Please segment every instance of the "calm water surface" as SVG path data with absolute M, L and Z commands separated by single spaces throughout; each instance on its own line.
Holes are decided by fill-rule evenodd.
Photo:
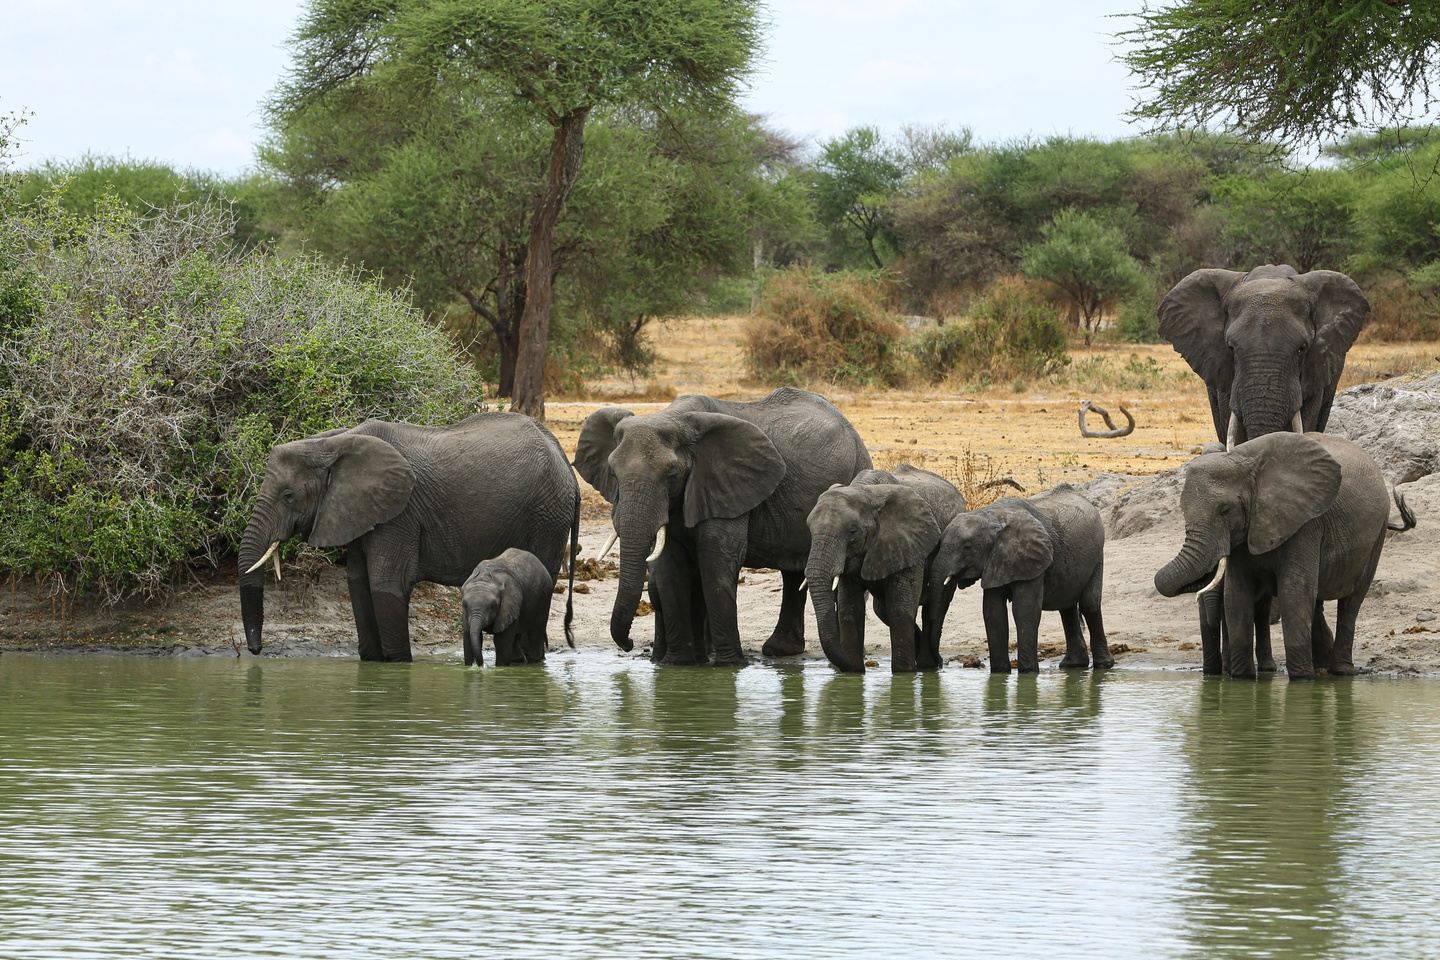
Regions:
M 1309 684 L 1219 682 L 1185 674 L 1108 673 L 996 678 L 968 669 L 921 677 L 837 676 L 826 666 L 665 670 L 593 651 L 554 658 L 545 668 L 398 667 L 350 662 L 6 657 L 0 660 L 0 958 L 344 957 L 348 958 L 920 956 L 1052 957 L 1189 956 L 1426 957 L 1440 952 L 1440 682 L 1373 679 Z

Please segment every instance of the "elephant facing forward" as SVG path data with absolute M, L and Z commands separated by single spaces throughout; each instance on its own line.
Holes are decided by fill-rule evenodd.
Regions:
M 703 663 L 709 658 L 706 646 L 712 643 L 716 664 L 744 664 L 737 619 L 736 590 L 741 565 L 780 569 L 784 575 L 780 619 L 762 651 L 767 656 L 793 655 L 804 650 L 802 577 L 811 542 L 806 518 L 820 494 L 834 483 L 846 483 L 871 464 L 868 452 L 849 421 L 826 399 L 806 391 L 782 388 L 755 402 L 730 402 L 703 396 L 683 396 L 661 412 L 639 416 L 615 407 L 591 413 L 582 429 L 574 462 L 579 473 L 612 504 L 612 520 L 620 545 L 620 582 L 611 620 L 611 636 L 624 651 L 633 648 L 630 634 L 648 563 L 657 615 L 653 659 L 669 663 Z

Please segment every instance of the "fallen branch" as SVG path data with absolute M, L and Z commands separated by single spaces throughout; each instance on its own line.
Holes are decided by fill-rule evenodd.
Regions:
M 1133 432 L 1136 425 L 1135 419 L 1122 404 L 1119 408 L 1119 412 L 1127 419 L 1127 424 L 1123 427 L 1116 427 L 1108 411 L 1087 399 L 1081 403 L 1078 413 L 1079 430 L 1083 438 L 1113 438 L 1126 436 Z M 1107 430 L 1103 431 L 1090 431 L 1087 427 L 1086 420 L 1087 412 L 1092 410 L 1099 414 L 1105 422 Z

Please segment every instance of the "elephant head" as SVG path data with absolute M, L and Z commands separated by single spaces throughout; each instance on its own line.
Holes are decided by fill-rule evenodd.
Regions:
M 1189 274 L 1166 295 L 1159 307 L 1159 331 L 1208 385 L 1217 436 L 1229 446 L 1273 432 L 1323 430 L 1347 352 L 1368 319 L 1369 303 L 1351 278 L 1335 271 L 1317 270 L 1301 275 L 1289 266 L 1265 265 L 1247 273 L 1207 268 Z
M 1022 499 L 1005 498 L 981 509 L 956 515 L 943 531 L 930 571 L 925 590 L 926 615 L 930 624 L 939 624 L 943 618 L 948 584 L 963 590 L 979 581 L 985 589 L 998 588 L 1017 581 L 1031 580 L 1044 575 L 1053 559 L 1054 548 L 1046 527 Z
M 767 435 L 755 424 L 727 414 L 697 411 L 668 411 L 638 417 L 618 408 L 606 408 L 589 415 L 582 428 L 574 464 L 582 477 L 612 504 L 612 520 L 620 545 L 620 582 L 611 620 L 611 636 L 622 650 L 632 650 L 630 631 L 641 594 L 646 564 L 664 550 L 664 529 L 674 511 L 679 511 L 687 528 L 709 519 L 741 517 L 769 498 L 785 476 L 786 464 Z
M 864 581 L 881 581 L 928 559 L 942 533 L 923 497 L 908 487 L 896 484 L 835 486 L 820 496 L 807 519 L 812 541 L 805 572 L 824 652 L 833 664 L 845 671 L 863 672 L 863 650 L 845 648 L 841 641 L 834 592 L 838 576 L 857 573 Z
M 483 566 L 483 572 L 479 571 L 465 582 L 461 589 L 464 627 L 463 648 L 465 665 L 482 664 L 483 634 L 487 632 L 497 636 L 497 664 L 514 657 L 515 651 L 502 651 L 498 644 L 498 635 L 514 626 L 519 617 L 522 606 L 522 588 L 510 571 L 498 566 Z
M 409 462 L 390 444 L 379 438 L 347 431 L 332 432 L 274 447 L 268 456 L 264 479 L 239 548 L 238 562 L 243 624 L 250 652 L 259 654 L 262 642 L 265 564 L 283 542 L 299 534 L 318 547 L 344 546 L 402 512 L 415 482 Z
M 1157 572 L 1154 579 L 1157 590 L 1166 597 L 1199 590 L 1219 582 L 1232 549 L 1243 544 L 1252 555 L 1273 551 L 1309 521 L 1330 509 L 1338 495 L 1342 470 L 1336 460 L 1312 437 L 1277 432 L 1236 446 L 1231 452 L 1201 455 L 1188 466 L 1181 501 L 1186 530 L 1184 543 L 1176 557 Z

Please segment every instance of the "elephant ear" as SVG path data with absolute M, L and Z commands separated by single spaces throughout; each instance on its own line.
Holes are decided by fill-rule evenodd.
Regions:
M 684 494 L 684 522 L 689 527 L 707 519 L 739 517 L 752 510 L 772 494 L 786 474 L 786 464 L 768 436 L 757 426 L 740 418 L 718 413 L 696 412 L 681 415 L 694 437 L 691 450 L 693 461 Z
M 1274 433 L 1237 446 L 1233 454 L 1253 457 L 1256 463 L 1249 510 L 1248 550 L 1253 554 L 1269 553 L 1295 534 L 1305 523 L 1325 513 L 1338 498 L 1341 476 L 1340 464 L 1312 437 L 1291 433 Z
M 1173 287 L 1163 299 L 1158 309 L 1160 336 L 1174 346 L 1195 372 L 1212 388 L 1227 390 L 1232 374 L 1229 352 L 1224 338 L 1227 316 L 1224 301 L 1229 292 L 1245 274 L 1224 269 L 1203 269 L 1192 272 Z
M 615 433 L 616 424 L 634 414 L 621 408 L 610 407 L 599 409 L 586 418 L 579 436 L 574 464 L 581 477 L 601 494 L 612 505 L 618 500 L 619 484 L 609 465 L 609 458 L 618 443 Z
M 918 494 L 904 486 L 888 485 L 873 488 L 881 492 L 881 504 L 877 512 L 875 532 L 862 562 L 861 577 L 866 580 L 881 580 L 923 562 L 936 547 L 942 532 L 924 499 Z
M 348 433 L 316 440 L 329 462 L 328 478 L 308 541 L 318 547 L 334 547 L 349 543 L 399 514 L 405 506 L 415 483 L 414 473 L 408 462 L 392 444 L 373 436 Z
M 507 571 L 496 571 L 494 577 L 498 592 L 499 602 L 491 632 L 498 634 L 511 628 L 519 618 L 522 605 L 521 587 L 517 579 Z
M 1004 511 L 1002 523 L 988 557 L 982 576 L 982 588 L 990 589 L 1018 581 L 1032 580 L 1043 575 L 1053 559 L 1053 549 L 1048 532 L 1036 516 L 1019 504 Z
M 1342 273 L 1326 270 L 1313 270 L 1297 278 L 1311 293 L 1316 337 L 1310 353 L 1310 363 L 1326 385 L 1332 389 L 1337 384 L 1344 365 L 1346 354 L 1368 321 L 1371 305 L 1353 280 Z

